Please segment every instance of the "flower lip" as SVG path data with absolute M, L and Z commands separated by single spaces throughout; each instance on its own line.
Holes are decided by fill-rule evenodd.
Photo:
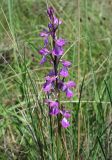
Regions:
M 62 87 L 62 91 L 66 91 L 67 87 L 65 83 L 63 83 Z
M 60 111 L 60 113 L 66 118 L 70 118 L 71 116 L 70 111 L 64 110 Z
M 70 125 L 69 121 L 64 117 L 61 122 L 62 127 L 65 128 L 69 127 Z
M 43 56 L 40 62 L 40 65 L 44 64 L 47 60 L 46 57 L 47 56 Z
M 50 114 L 50 115 L 57 116 L 55 115 L 59 114 L 59 109 L 57 107 L 53 107 L 52 109 L 51 107 Z
M 52 88 L 52 84 L 51 83 L 47 83 L 47 81 L 43 86 L 43 90 L 46 92 L 50 92 L 51 88 Z
M 58 107 L 59 105 L 60 104 L 56 101 L 54 101 L 50 99 L 46 99 L 45 102 L 50 108 L 54 107 Z
M 46 55 L 50 53 L 50 52 L 47 48 L 43 48 L 39 50 L 39 53 L 42 55 Z
M 60 38 L 56 40 L 56 44 L 61 47 L 65 45 L 66 43 L 66 41 L 64 39 Z
M 59 103 L 55 101 L 51 101 L 49 105 L 51 107 L 58 107 L 59 105 Z
M 68 81 L 67 83 L 66 81 L 66 85 L 69 89 L 70 88 L 76 87 L 76 83 L 72 81 Z
M 66 67 L 70 67 L 71 66 L 71 62 L 64 60 L 62 61 L 62 65 Z
M 55 16 L 54 17 L 54 23 L 55 25 L 59 25 L 63 22 L 60 20 Z
M 66 77 L 70 74 L 68 74 L 68 69 L 65 67 L 63 67 L 60 71 L 60 76 L 65 77 Z
M 57 76 L 49 76 L 45 77 L 46 80 L 51 82 L 56 80 Z
M 64 92 L 67 88 L 71 88 L 76 87 L 76 83 L 72 81 L 68 81 L 68 82 L 63 83 L 62 89 Z
M 55 46 L 55 47 L 52 52 L 53 55 L 57 56 L 61 56 L 64 52 L 63 48 L 58 46 Z
M 73 93 L 68 87 L 66 90 L 66 95 L 68 98 L 72 98 L 73 97 Z
M 49 35 L 48 29 L 47 31 L 46 29 L 41 32 L 40 33 L 40 37 L 48 37 Z

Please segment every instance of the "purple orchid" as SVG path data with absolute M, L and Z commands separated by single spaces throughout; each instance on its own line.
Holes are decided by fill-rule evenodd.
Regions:
M 46 30 L 44 30 L 40 33 L 40 37 L 44 37 L 45 38 L 49 36 L 49 31 L 45 29 Z
M 70 67 L 71 66 L 71 62 L 63 60 L 62 63 L 63 66 L 66 67 Z
M 55 16 L 54 17 L 54 23 L 55 25 L 59 25 L 63 22 L 60 20 Z
M 70 125 L 69 121 L 64 117 L 61 122 L 62 127 L 65 128 L 69 127 Z
M 54 14 L 54 9 L 51 7 L 49 7 L 47 11 L 49 17 L 52 23 L 53 24 L 57 24 L 57 25 L 62 23 L 62 21 L 57 18 Z
M 70 118 L 71 116 L 70 111 L 65 110 L 61 110 L 60 113 L 66 118 Z
M 41 65 L 45 63 L 47 61 L 46 56 L 43 56 L 40 62 Z
M 48 76 L 44 78 L 46 79 L 46 80 L 50 82 L 52 82 L 56 80 L 56 76 Z
M 43 89 L 45 92 L 50 92 L 52 88 L 52 84 L 48 82 L 46 82 L 45 84 L 44 82 Z
M 56 101 L 48 100 L 47 102 L 50 108 L 54 107 L 58 107 L 59 105 L 60 104 Z
M 66 90 L 66 96 L 69 98 L 73 97 L 73 93 L 68 87 Z
M 52 52 L 53 55 L 55 56 L 59 56 L 63 55 L 64 50 L 63 49 L 62 47 L 56 46 L 55 47 Z
M 57 46 L 62 47 L 66 44 L 66 41 L 64 39 L 60 38 L 56 40 L 56 42 Z
M 58 115 L 60 111 L 58 105 L 59 107 L 59 103 L 57 101 L 53 101 L 48 99 L 45 101 L 49 107 L 50 111 L 49 114 L 54 116 Z
M 50 7 L 47 9 L 47 13 L 51 21 L 53 20 L 54 10 L 52 7 Z
M 42 55 L 46 55 L 50 53 L 50 52 L 47 48 L 44 48 L 40 49 L 39 53 Z
M 72 81 L 67 81 L 69 82 L 63 83 L 62 89 L 65 93 L 66 91 L 66 96 L 69 98 L 73 97 L 73 92 L 69 89 L 76 87 L 76 83 Z
M 66 110 L 66 108 L 63 108 L 63 107 L 59 100 L 58 96 L 58 94 L 59 96 L 61 91 L 65 92 L 67 98 L 72 98 L 73 96 L 73 92 L 71 89 L 76 87 L 76 86 L 75 82 L 71 81 L 66 82 L 66 77 L 70 76 L 69 75 L 68 70 L 71 66 L 71 62 L 66 60 L 64 60 L 62 59 L 64 52 L 64 47 L 67 43 L 67 41 L 65 39 L 61 38 L 57 38 L 57 30 L 62 21 L 57 18 L 55 14 L 54 9 L 51 7 L 50 6 L 47 10 L 48 18 L 49 18 L 48 29 L 44 29 L 40 34 L 40 37 L 42 37 L 44 41 L 44 47 L 39 50 L 39 53 L 42 57 L 40 64 L 44 64 L 47 60 L 47 56 L 49 56 L 50 60 L 49 61 L 52 66 L 52 70 L 49 72 L 45 78 L 45 82 L 43 85 L 43 90 L 47 96 L 48 97 L 50 97 L 44 101 L 48 105 L 49 109 L 49 115 L 52 116 L 62 117 L 60 121 L 60 118 L 58 118 L 58 120 L 63 128 L 66 128 L 70 126 L 70 122 L 68 120 L 71 116 L 70 111 Z M 62 67 L 60 70 L 59 65 L 60 63 Z M 51 100 L 54 98 L 56 100 Z
M 59 114 L 59 109 L 56 107 L 54 107 L 50 109 L 50 115 L 54 115 L 55 116 Z
M 47 46 L 49 42 L 48 37 L 49 39 L 49 35 L 50 35 L 48 30 L 44 30 L 40 33 L 40 37 L 43 37 L 44 39 L 44 47 L 48 47 Z
M 64 77 L 68 77 L 69 73 L 68 75 L 68 69 L 65 67 L 63 67 L 60 71 L 60 76 Z
M 76 87 L 76 83 L 72 81 L 69 81 L 64 84 L 69 88 L 73 88 Z

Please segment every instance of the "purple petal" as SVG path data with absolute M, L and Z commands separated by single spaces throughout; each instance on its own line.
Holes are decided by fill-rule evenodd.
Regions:
M 42 37 L 48 37 L 49 36 L 49 32 L 46 30 L 45 30 L 41 32 L 40 35 Z
M 53 24 L 49 23 L 48 26 L 49 29 L 51 30 L 53 28 Z
M 68 87 L 66 91 L 66 96 L 69 98 L 73 97 L 73 93 Z
M 49 92 L 51 90 L 52 86 L 52 85 L 53 84 L 49 83 L 46 82 L 43 87 L 43 89 L 45 92 Z
M 70 118 L 71 116 L 70 112 L 68 111 L 64 110 L 60 112 L 65 118 Z
M 58 107 L 59 105 L 59 103 L 55 101 L 51 101 L 50 103 L 50 107 Z
M 59 103 L 55 101 L 48 99 L 46 99 L 45 102 L 50 108 L 55 107 L 55 108 L 59 106 Z
M 48 45 L 49 41 L 48 42 L 48 37 L 44 39 L 44 47 L 46 47 Z
M 61 39 L 56 40 L 56 44 L 61 47 L 65 45 L 66 41 L 64 39 L 60 38 Z
M 49 76 L 45 77 L 46 80 L 52 82 L 56 80 L 56 76 Z
M 45 30 L 40 33 L 40 36 L 44 38 L 44 46 L 45 48 L 48 44 L 48 38 L 50 34 L 48 31 L 48 30 L 45 29 Z
M 42 55 L 46 55 L 51 52 L 46 48 L 43 48 L 38 52 Z
M 68 67 L 72 66 L 71 65 L 71 62 L 63 60 L 62 62 L 63 66 Z
M 50 115 L 54 115 L 55 116 L 59 113 L 59 109 L 57 107 L 53 107 L 50 111 Z
M 62 87 L 62 91 L 66 91 L 67 87 L 65 83 L 64 83 Z
M 59 25 L 63 22 L 60 20 L 59 20 L 55 15 L 54 18 L 54 24 Z
M 70 125 L 69 121 L 66 121 L 68 120 L 64 117 L 61 122 L 62 127 L 65 128 L 69 127 Z
M 61 56 L 64 52 L 63 48 L 57 46 L 53 49 L 52 54 L 56 56 Z
M 70 74 L 68 74 L 68 69 L 65 67 L 64 67 L 60 70 L 60 74 L 62 77 L 66 77 Z
M 72 81 L 68 81 L 66 84 L 67 87 L 70 88 L 76 87 L 76 83 Z
M 47 59 L 46 60 L 46 56 L 43 56 L 43 57 L 40 62 L 41 65 L 45 63 Z
M 55 76 L 55 74 L 54 70 L 51 70 L 48 74 L 48 76 Z
M 52 20 L 54 12 L 54 9 L 51 7 L 50 6 L 47 10 L 47 13 L 50 19 Z

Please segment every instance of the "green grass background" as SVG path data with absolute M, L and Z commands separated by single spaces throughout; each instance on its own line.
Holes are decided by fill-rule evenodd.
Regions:
M 11 159 L 24 160 L 41 159 L 41 151 L 44 156 L 44 159 L 71 160 L 79 159 L 82 160 L 99 160 L 112 159 L 112 1 L 110 0 L 52 0 L 0 0 L 0 159 L 3 160 Z M 71 101 L 62 96 L 62 103 L 66 105 L 67 108 L 71 109 L 73 113 L 71 121 L 72 125 L 69 129 L 62 131 L 65 136 L 66 143 L 65 148 L 60 148 L 55 143 L 55 136 L 52 137 L 51 133 L 52 133 L 47 112 L 47 108 L 43 103 L 43 99 L 45 96 L 42 92 L 41 85 L 44 81 L 45 74 L 49 71 L 50 67 L 48 63 L 40 67 L 39 62 L 41 58 L 38 53 L 38 48 L 43 45 L 42 39 L 39 36 L 40 31 L 47 26 L 48 20 L 46 13 L 47 4 L 54 7 L 57 15 L 63 22 L 59 29 L 59 36 L 68 40 L 69 44 L 65 48 L 65 53 L 64 57 L 72 62 L 72 66 L 70 70 L 70 79 L 76 81 L 77 87 L 74 91 L 74 97 Z

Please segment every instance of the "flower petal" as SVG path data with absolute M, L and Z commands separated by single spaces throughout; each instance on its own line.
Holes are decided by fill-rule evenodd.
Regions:
M 64 39 L 61 38 L 56 40 L 56 44 L 60 47 L 64 46 L 66 42 Z
M 60 70 L 60 74 L 62 77 L 66 77 L 70 74 L 68 74 L 68 69 L 65 67 L 64 67 Z
M 46 55 L 51 52 L 46 48 L 43 48 L 39 50 L 39 53 L 42 55 Z
M 54 23 L 55 25 L 59 25 L 63 22 L 60 20 L 55 16 L 54 17 Z
M 62 87 L 62 91 L 66 91 L 67 87 L 65 83 L 64 83 Z
M 44 47 L 46 47 L 49 43 L 48 37 L 44 39 Z
M 71 116 L 70 112 L 65 110 L 60 111 L 60 113 L 66 118 L 70 118 Z
M 70 88 L 76 87 L 76 83 L 72 81 L 68 81 L 66 84 L 67 87 Z
M 53 107 L 50 112 L 50 115 L 54 115 L 55 116 L 59 113 L 59 109 L 57 107 Z
M 65 128 L 69 127 L 70 125 L 69 121 L 64 117 L 61 122 L 62 127 Z
M 43 56 L 40 62 L 41 65 L 45 63 L 47 59 L 46 60 L 46 56 Z
M 73 93 L 68 87 L 66 91 L 66 96 L 69 98 L 73 97 Z
M 49 71 L 48 76 L 55 76 L 55 74 L 54 70 L 50 70 L 50 73 Z
M 45 92 L 49 92 L 51 90 L 52 86 L 52 84 L 51 83 L 47 83 L 47 82 L 43 85 L 43 89 Z
M 71 66 L 71 62 L 63 60 L 62 63 L 62 65 L 66 67 L 70 67 Z
M 56 80 L 56 76 L 48 76 L 44 78 L 46 79 L 46 80 L 50 82 L 52 82 Z
M 52 20 L 54 12 L 54 9 L 51 7 L 50 6 L 47 10 L 47 13 L 50 19 Z
M 40 32 L 40 37 L 48 37 L 49 35 L 49 34 L 48 30 L 42 30 L 44 31 Z
M 64 52 L 64 51 L 62 47 L 55 46 L 55 47 L 52 52 L 53 55 L 57 56 L 61 56 Z
M 50 107 L 58 107 L 59 105 L 59 103 L 55 101 L 51 101 L 50 103 Z

